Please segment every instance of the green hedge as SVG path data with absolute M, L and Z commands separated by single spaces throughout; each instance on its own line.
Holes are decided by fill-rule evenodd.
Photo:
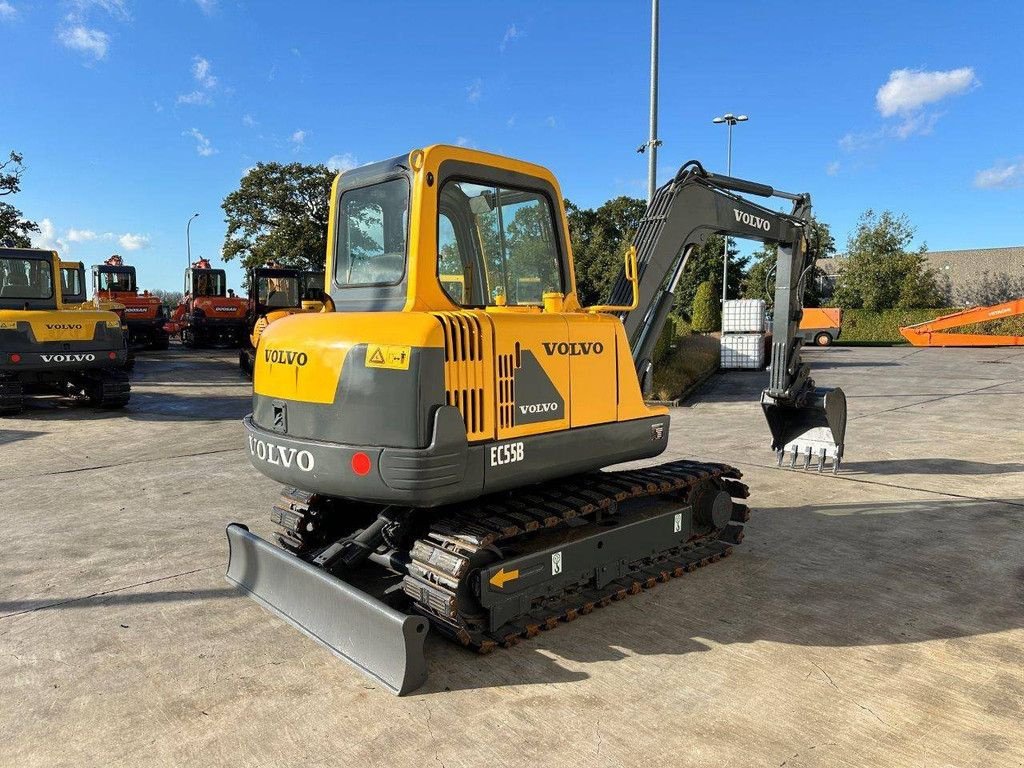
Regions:
M 906 343 L 899 331 L 899 327 L 924 322 L 958 310 L 950 308 L 933 309 L 889 310 L 877 311 L 858 309 L 848 309 L 843 311 L 842 325 L 839 343 L 850 342 Z
M 959 311 L 959 308 L 925 309 L 872 311 L 859 309 L 843 311 L 842 329 L 839 343 L 848 342 L 875 343 L 906 343 L 898 328 L 928 321 L 944 315 Z M 957 329 L 950 329 L 950 332 L 993 334 L 1024 335 L 1024 317 L 1014 317 L 967 326 Z

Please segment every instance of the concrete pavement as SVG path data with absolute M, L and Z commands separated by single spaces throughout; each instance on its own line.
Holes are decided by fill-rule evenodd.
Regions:
M 819 384 L 844 386 L 850 406 L 847 461 L 838 477 L 775 469 L 757 399 L 763 373 L 716 375 L 687 406 L 674 410 L 669 457 L 713 458 L 740 466 L 752 490 L 747 538 L 733 557 L 509 649 L 481 657 L 428 637 L 429 682 L 416 696 L 395 699 L 303 636 L 227 587 L 224 525 L 234 519 L 267 536 L 276 486 L 248 466 L 239 419 L 248 409 L 247 387 L 230 353 L 169 351 L 140 358 L 132 404 L 121 414 L 45 403 L 0 424 L 0 498 L 8 533 L 0 573 L 0 766 L 285 764 L 423 766 L 537 765 L 1024 766 L 1024 350 L 839 348 L 808 351 Z

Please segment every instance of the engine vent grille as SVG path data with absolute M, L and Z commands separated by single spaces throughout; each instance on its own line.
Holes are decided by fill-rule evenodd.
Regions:
M 434 313 L 444 331 L 445 349 L 445 375 L 446 403 L 459 409 L 466 425 L 467 437 L 470 441 L 489 437 L 491 433 L 485 398 L 487 343 L 479 319 L 470 313 L 454 312 Z
M 497 395 L 499 428 L 506 429 L 514 427 L 514 404 L 515 400 L 514 371 L 519 365 L 519 355 L 520 345 L 516 341 L 515 350 L 516 354 L 505 354 L 497 356 Z

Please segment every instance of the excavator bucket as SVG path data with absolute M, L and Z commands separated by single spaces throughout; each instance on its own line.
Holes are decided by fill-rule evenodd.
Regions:
M 226 579 L 272 613 L 280 617 L 397 695 L 404 695 L 420 687 L 426 679 L 426 665 L 423 647 L 429 624 L 425 618 L 401 613 L 370 594 L 316 567 L 252 534 L 244 525 L 233 523 L 227 526 L 229 557 Z
M 846 398 L 842 388 L 818 388 L 811 389 L 798 405 L 778 401 L 766 392 L 762 394 L 761 402 L 772 436 L 772 447 L 777 453 L 779 466 L 783 465 L 787 454 L 791 454 L 790 467 L 795 468 L 800 460 L 806 470 L 814 463 L 820 473 L 831 458 L 833 473 L 838 471 L 843 454 L 847 416 Z

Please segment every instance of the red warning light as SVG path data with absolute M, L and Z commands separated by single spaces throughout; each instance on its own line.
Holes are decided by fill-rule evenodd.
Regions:
M 109 359 L 114 360 L 116 359 L 116 352 L 112 351 L 111 350 L 108 354 Z
M 351 462 L 351 466 L 354 473 L 360 476 L 365 476 L 371 471 L 371 461 L 368 455 L 363 452 L 357 452 L 352 457 Z
M 9 357 L 11 363 L 18 363 L 22 360 L 20 354 L 16 353 L 12 353 Z

